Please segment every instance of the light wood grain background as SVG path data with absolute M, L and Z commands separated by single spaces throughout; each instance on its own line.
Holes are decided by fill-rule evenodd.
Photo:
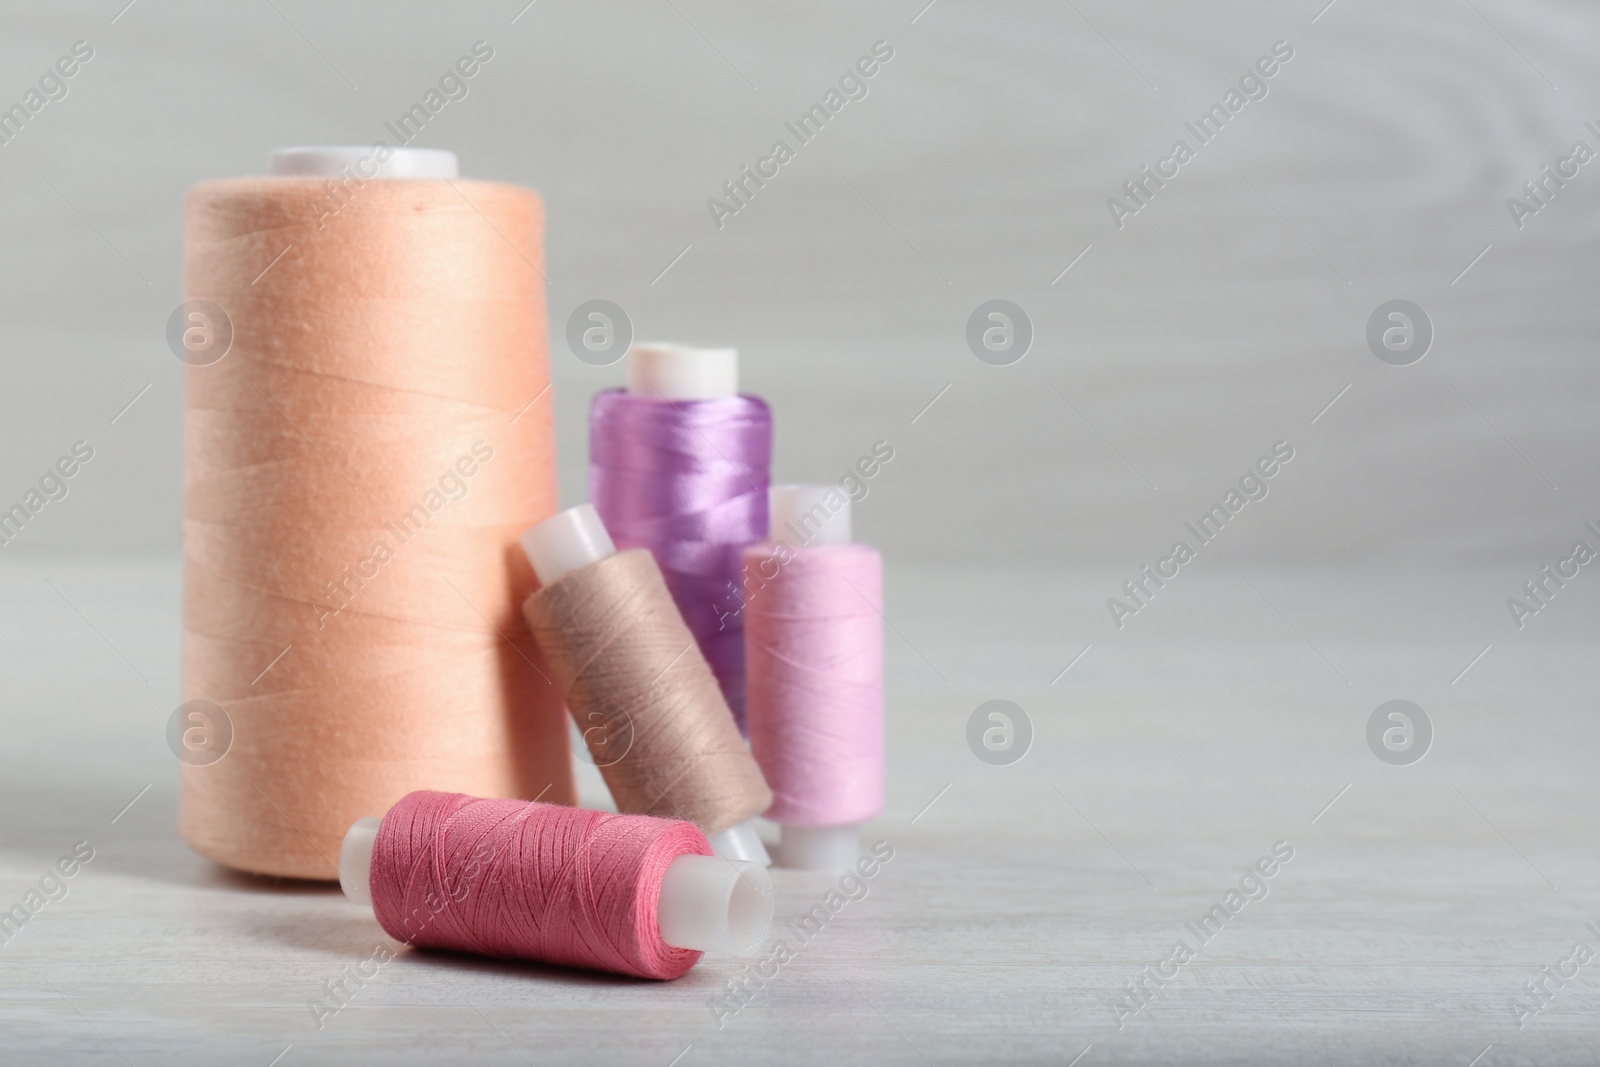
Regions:
M 522 4 L 214 5 L 141 1 L 111 24 L 117 10 L 0 7 L 0 101 L 19 95 L 74 39 L 90 39 L 97 56 L 0 156 L 0 336 L 10 387 L 0 402 L 0 485 L 21 488 L 76 437 L 104 444 L 74 503 L 52 519 L 49 544 L 173 549 L 177 544 L 181 390 L 162 330 L 180 296 L 180 195 L 197 179 L 260 172 L 275 145 L 371 140 L 479 38 L 497 50 L 466 96 L 431 121 L 419 143 L 458 150 L 465 174 L 534 185 L 547 199 L 551 332 L 565 497 L 582 498 L 588 395 L 620 381 L 620 368 L 589 368 L 564 349 L 564 321 L 581 302 L 605 297 L 628 309 L 639 334 L 739 344 L 747 383 L 779 401 L 778 476 L 791 481 L 838 471 L 882 437 L 904 457 L 859 516 L 864 532 L 894 550 L 939 558 L 1128 561 L 1125 545 L 1197 507 L 1276 439 L 1315 444 L 1299 505 L 1244 537 L 1252 551 L 1300 559 L 1505 561 L 1530 552 L 1595 497 L 1594 285 L 1600 164 L 1588 167 L 1519 231 L 1504 202 L 1600 119 L 1592 5 L 1465 0 L 1294 2 L 740 4 L 715 0 L 539 1 L 511 23 Z M 896 50 L 869 88 L 720 231 L 705 204 L 879 39 Z M 1295 57 L 1150 205 L 1118 231 L 1105 204 L 1280 39 Z M 993 296 L 1019 302 L 1036 324 L 1035 350 L 1012 368 L 980 365 L 963 340 L 967 315 Z M 1393 297 L 1419 302 L 1437 327 L 1432 353 L 1410 369 L 1379 364 L 1363 340 L 1369 313 Z M 1348 384 L 1352 388 L 1314 428 L 1310 420 Z M 108 421 L 148 384 L 152 388 L 112 427 Z

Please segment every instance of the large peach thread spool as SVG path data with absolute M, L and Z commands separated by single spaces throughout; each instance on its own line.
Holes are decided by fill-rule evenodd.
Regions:
M 769 858 L 752 822 L 773 800 L 761 772 L 739 734 L 714 675 L 668 591 L 662 572 L 648 548 L 617 550 L 595 509 L 588 503 L 563 511 L 523 533 L 521 543 L 542 584 L 523 604 L 529 626 L 546 654 L 552 673 L 620 811 L 682 819 L 699 825 L 721 857 L 767 863 Z
M 334 880 L 339 843 L 350 823 L 420 788 L 571 803 L 574 796 L 560 697 L 517 610 L 536 582 L 516 543 L 517 533 L 556 510 L 541 257 L 542 205 L 531 189 L 456 179 L 455 155 L 445 151 L 375 148 L 296 149 L 274 153 L 273 176 L 204 182 L 186 196 L 186 294 L 218 304 L 232 324 L 232 345 L 218 361 L 186 369 L 183 693 L 221 705 L 232 725 L 232 747 L 215 763 L 183 766 L 179 829 L 196 851 L 234 868 L 275 875 Z

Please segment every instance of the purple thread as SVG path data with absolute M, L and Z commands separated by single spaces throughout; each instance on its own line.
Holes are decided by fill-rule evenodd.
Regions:
M 590 415 L 590 498 L 618 548 L 648 547 L 655 556 L 674 599 L 714 673 L 742 734 L 746 732 L 741 549 L 767 537 L 772 431 L 771 409 L 754 395 L 702 400 L 667 400 L 612 390 L 595 394 Z

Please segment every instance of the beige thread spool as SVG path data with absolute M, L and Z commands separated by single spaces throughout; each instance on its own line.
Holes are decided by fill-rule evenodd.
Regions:
M 385 811 L 406 793 L 420 788 L 571 803 L 574 797 L 560 698 L 517 608 L 536 582 L 515 542 L 517 533 L 556 509 L 540 257 L 542 206 L 531 189 L 469 181 L 373 179 L 340 185 L 346 197 L 331 218 L 325 206 L 331 184 L 312 176 L 203 182 L 186 197 L 186 294 L 215 303 L 231 321 L 232 345 L 220 360 L 186 370 L 184 698 L 213 701 L 231 722 L 232 745 L 215 763 L 183 766 L 179 829 L 194 849 L 229 866 L 272 875 L 333 879 L 343 831 L 357 818 Z M 394 163 L 428 163 L 448 154 L 399 151 Z
M 522 606 L 527 619 L 620 811 L 684 819 L 699 824 L 718 853 L 728 858 L 769 862 L 751 821 L 769 806 L 772 798 L 760 770 L 738 732 L 712 671 L 675 605 L 653 556 L 643 548 L 618 553 L 593 507 L 587 504 L 562 512 L 525 532 L 521 542 L 543 585 Z

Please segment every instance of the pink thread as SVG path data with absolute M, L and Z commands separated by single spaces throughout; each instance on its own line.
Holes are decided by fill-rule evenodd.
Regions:
M 775 798 L 765 817 L 781 823 L 800 826 L 855 825 L 880 814 L 884 799 L 881 585 L 881 557 L 875 548 L 861 544 L 820 545 L 795 549 L 764 543 L 745 549 L 747 706 L 751 746 Z
M 456 793 L 417 791 L 404 796 L 384 817 L 373 848 L 370 881 L 375 916 L 389 936 L 419 947 L 454 950 L 660 979 L 679 978 L 699 960 L 701 952 L 668 946 L 658 933 L 657 906 L 662 877 L 671 861 L 680 854 L 712 855 L 704 835 L 690 823 L 637 815 L 621 815 L 520 800 L 479 799 Z

